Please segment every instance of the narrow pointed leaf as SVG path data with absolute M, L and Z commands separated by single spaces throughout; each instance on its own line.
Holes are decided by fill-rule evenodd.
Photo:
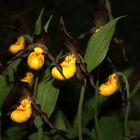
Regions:
M 41 82 L 38 86 L 37 95 L 37 99 L 39 103 L 41 106 L 42 111 L 47 113 L 48 117 L 50 117 L 53 112 L 54 108 L 55 108 L 59 92 L 59 89 L 57 88 L 53 85 L 54 79 L 52 79 L 48 81 L 45 80 Z
M 106 55 L 108 51 L 110 42 L 111 42 L 112 36 L 113 36 L 116 24 L 120 18 L 121 18 L 123 17 L 119 17 L 112 20 L 107 24 L 101 28 L 98 32 L 94 33 L 89 40 L 87 47 L 87 49 L 85 53 L 84 59 L 87 64 L 87 68 L 89 72 L 90 72 L 102 62 Z
M 41 33 L 42 23 L 42 18 L 44 10 L 44 8 L 43 8 L 40 13 L 36 21 L 35 26 L 34 34 L 40 34 Z
M 48 32 L 48 28 L 51 20 L 53 16 L 52 14 L 49 19 L 45 25 L 44 28 L 45 32 Z

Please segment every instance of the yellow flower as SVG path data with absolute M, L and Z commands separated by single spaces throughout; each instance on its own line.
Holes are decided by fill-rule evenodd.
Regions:
M 10 116 L 11 120 L 15 121 L 13 122 L 21 123 L 25 122 L 30 118 L 32 114 L 32 110 L 31 101 L 27 98 L 23 99 L 20 103 L 22 103 L 16 108 L 17 109 L 13 111 Z
M 75 74 L 76 72 L 76 59 L 74 55 L 72 54 L 67 56 L 66 56 L 63 62 L 60 64 L 62 68 L 62 71 L 63 75 L 61 74 L 59 70 L 58 70 L 56 66 L 51 70 L 51 73 L 54 78 L 60 80 L 64 80 L 72 78 Z
M 19 36 L 21 37 L 18 37 L 16 42 L 10 45 L 9 50 L 11 52 L 15 54 L 16 53 L 21 50 L 25 48 L 25 37 L 23 36 Z
M 45 59 L 43 53 L 44 52 L 43 49 L 42 49 L 39 47 L 35 47 L 33 52 L 31 52 L 27 59 L 28 66 L 32 69 L 37 70 L 39 70 L 44 64 Z
M 34 76 L 32 72 L 27 72 L 25 76 L 25 78 L 24 76 L 21 80 L 22 82 L 26 82 L 30 84 L 28 85 L 33 85 L 33 82 Z
M 111 74 L 108 78 L 108 81 L 107 82 L 100 85 L 99 89 L 99 93 L 104 96 L 108 96 L 114 94 L 118 89 L 118 81 L 117 77 L 115 73 Z
M 98 28 L 94 31 L 97 32 L 101 29 L 99 28 Z

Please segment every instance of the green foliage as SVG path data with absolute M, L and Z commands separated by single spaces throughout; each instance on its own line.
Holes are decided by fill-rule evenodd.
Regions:
M 140 91 L 140 80 L 139 80 L 133 89 L 130 95 L 130 99 L 132 99 L 135 94 L 136 94 L 139 89 Z
M 59 92 L 59 89 L 57 88 L 53 85 L 54 81 L 54 79 L 49 80 L 51 81 L 47 81 L 45 80 L 38 84 L 37 97 L 37 99 L 39 103 L 41 106 L 42 111 L 47 113 L 48 117 L 50 117 L 53 112 L 54 109 L 56 104 Z
M 8 65 L 7 70 L 9 78 L 9 81 L 13 82 L 14 80 L 14 73 L 16 70 L 18 66 L 21 61 L 21 59 L 18 59 L 12 62 L 12 63 Z
M 27 130 L 26 132 L 27 126 L 22 126 L 22 127 L 18 125 L 15 125 L 7 129 L 6 134 L 5 133 L 6 137 L 3 139 L 8 140 L 16 140 L 14 139 L 19 140 L 20 140 L 24 137 L 26 136 L 24 135 L 28 135 L 29 132 Z
M 0 110 L 3 104 L 11 89 L 11 85 L 8 85 L 6 79 L 6 77 L 2 75 L 0 75 Z
M 44 28 L 45 32 L 48 32 L 48 28 L 51 20 L 53 16 L 52 14 L 49 19 L 45 25 Z
M 88 64 L 87 67 L 88 71 L 90 72 L 95 68 L 102 62 L 106 55 L 108 51 L 110 42 L 112 38 L 115 28 L 116 24 L 120 18 L 121 18 L 123 17 L 119 17 L 111 21 L 107 24 L 105 26 L 101 27 L 99 31 L 93 34 L 89 40 L 88 43 L 84 58 L 85 62 Z
M 34 34 L 38 34 L 37 35 L 41 33 L 42 27 L 42 18 L 44 10 L 45 9 L 42 9 L 36 21 L 35 25 Z
M 58 130 L 68 131 L 69 128 L 70 130 L 71 126 L 68 120 L 64 114 L 61 110 L 58 110 L 55 116 L 55 119 L 54 124 L 55 128 L 60 129 Z
M 36 133 L 33 133 L 33 134 L 29 136 L 29 140 L 36 140 L 38 136 L 38 135 L 37 131 Z M 42 138 L 41 136 L 42 140 L 51 140 L 51 138 L 49 136 L 48 137 L 44 131 Z
M 86 127 L 91 120 L 92 120 L 94 115 L 95 115 L 95 106 L 96 108 L 95 102 L 95 98 L 93 95 L 91 98 L 84 103 L 83 111 L 82 116 L 83 116 L 83 120 L 82 120 L 83 122 L 83 126 Z M 103 103 L 107 102 L 107 101 L 109 97 L 106 97 L 99 95 L 98 100 L 98 105 L 99 109 L 100 107 Z
M 102 136 L 103 139 L 106 140 L 119 140 L 123 139 L 123 128 L 122 130 L 123 126 L 122 121 L 118 118 L 117 114 L 112 114 L 108 116 L 104 116 L 99 119 L 99 124 Z

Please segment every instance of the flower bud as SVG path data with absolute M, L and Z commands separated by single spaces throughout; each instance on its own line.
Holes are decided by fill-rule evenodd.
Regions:
M 27 99 L 23 99 L 20 103 L 22 103 L 16 108 L 17 109 L 13 111 L 10 116 L 11 120 L 18 123 L 22 123 L 25 122 L 31 117 L 32 113 L 31 101 L 30 100 L 26 98 Z
M 108 81 L 107 82 L 100 85 L 99 89 L 99 93 L 104 96 L 109 96 L 115 93 L 118 89 L 118 81 L 117 77 L 115 73 L 111 74 L 108 78 Z

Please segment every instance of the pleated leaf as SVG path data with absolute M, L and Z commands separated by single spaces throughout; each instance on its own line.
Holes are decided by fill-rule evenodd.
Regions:
M 37 99 L 39 103 L 41 106 L 42 111 L 47 113 L 48 117 L 50 117 L 53 112 L 54 109 L 56 104 L 59 92 L 59 89 L 57 88 L 53 85 L 54 79 L 52 79 L 48 81 L 45 80 L 41 82 L 38 86 L 37 95 Z
M 113 36 L 116 24 L 120 18 L 123 18 L 121 17 L 117 17 L 119 18 L 115 18 L 115 19 L 110 21 L 109 23 L 104 26 L 97 32 L 92 35 L 88 42 L 87 47 L 85 54 L 84 59 L 87 64 L 87 68 L 89 72 L 90 72 L 102 62 L 106 55 L 108 51 L 110 42 L 111 42 L 112 36 Z

